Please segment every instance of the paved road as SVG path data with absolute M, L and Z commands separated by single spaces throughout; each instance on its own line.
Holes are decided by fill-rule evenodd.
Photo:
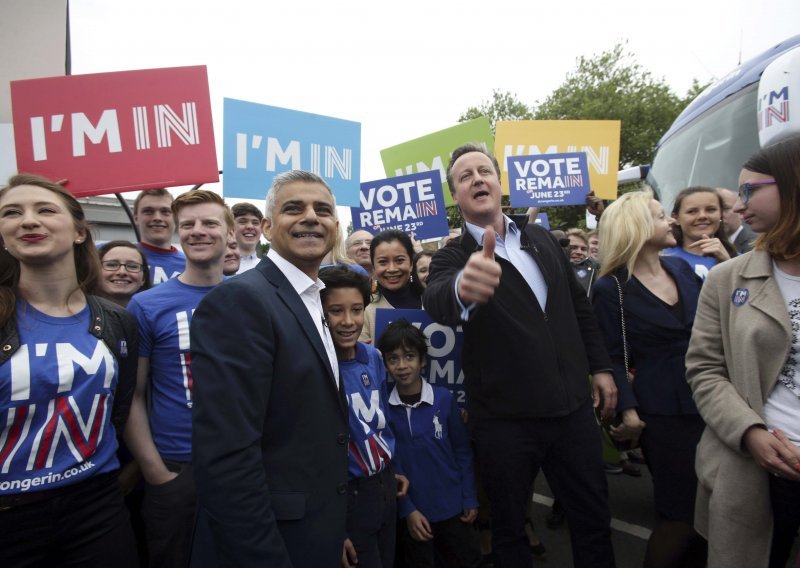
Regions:
M 623 474 L 607 475 L 612 519 L 612 542 L 614 547 L 618 568 L 640 568 L 645 554 L 647 540 L 655 523 L 655 516 L 652 499 L 652 481 L 645 465 L 641 467 L 643 473 L 642 477 L 636 478 Z M 545 566 L 561 568 L 572 568 L 572 562 L 568 528 L 564 526 L 556 530 L 546 528 L 544 517 L 549 511 L 553 496 L 542 474 L 536 482 L 533 511 L 533 521 L 537 534 L 545 544 L 549 557 L 543 561 L 534 561 L 533 566 Z

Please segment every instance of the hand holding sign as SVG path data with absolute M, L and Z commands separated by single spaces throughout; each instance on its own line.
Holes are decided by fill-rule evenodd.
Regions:
M 470 304 L 474 303 L 483 304 L 487 303 L 494 294 L 500 282 L 501 268 L 494 258 L 495 240 L 495 230 L 490 226 L 486 226 L 483 241 L 483 250 L 474 253 L 470 256 L 461 276 L 458 287 L 458 294 L 463 304 Z

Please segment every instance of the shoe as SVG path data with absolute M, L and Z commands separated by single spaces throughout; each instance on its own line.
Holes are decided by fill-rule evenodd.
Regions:
M 563 526 L 565 522 L 565 516 L 563 510 L 552 510 L 546 514 L 545 521 L 546 525 L 548 529 L 555 530 Z
M 621 474 L 623 471 L 623 467 L 618 464 L 610 464 L 606 463 L 604 466 L 604 470 L 606 474 Z
M 622 469 L 622 473 L 634 477 L 641 477 L 642 473 L 640 467 L 634 464 L 628 460 L 624 460 L 619 463 Z

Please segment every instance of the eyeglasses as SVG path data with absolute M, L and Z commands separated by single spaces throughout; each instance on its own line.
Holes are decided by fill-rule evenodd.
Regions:
M 772 185 L 776 183 L 774 179 L 770 180 L 765 180 L 757 182 L 742 184 L 738 189 L 738 197 L 746 207 L 752 194 L 756 190 L 764 186 Z
M 102 261 L 102 269 L 109 271 L 114 271 L 118 270 L 122 266 L 124 266 L 125 270 L 130 273 L 137 273 L 142 271 L 143 266 L 141 263 L 133 262 L 122 263 L 118 261 L 110 260 L 108 261 Z

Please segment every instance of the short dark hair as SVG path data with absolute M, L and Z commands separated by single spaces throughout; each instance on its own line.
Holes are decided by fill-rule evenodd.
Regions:
M 377 346 L 384 358 L 391 352 L 399 348 L 415 351 L 419 354 L 420 358 L 424 361 L 427 355 L 428 345 L 427 339 L 423 332 L 405 319 L 401 319 L 392 322 L 385 328 L 378 341 Z
M 256 206 L 251 203 L 246 202 L 234 204 L 231 209 L 234 219 L 248 214 L 257 217 L 259 221 L 263 219 L 263 214 Z
M 353 288 L 359 291 L 363 298 L 365 307 L 370 303 L 371 287 L 369 279 L 363 275 L 347 267 L 341 266 L 331 266 L 322 269 L 319 273 L 319 277 L 325 285 L 324 289 L 320 291 L 320 296 L 324 307 L 327 298 L 332 290 L 344 288 Z
M 163 188 L 153 189 L 145 190 L 141 191 L 134 200 L 133 211 L 134 215 L 138 214 L 138 208 L 140 203 L 143 198 L 147 196 L 160 197 L 169 197 L 171 202 L 173 200 L 173 196 L 167 189 Z
M 473 143 L 475 142 L 465 144 L 457 148 L 452 152 L 451 157 L 446 170 L 446 178 L 449 188 L 451 194 L 454 193 L 454 184 L 451 173 L 455 162 L 463 155 L 468 153 L 477 152 L 489 157 L 493 164 L 499 180 L 501 176 L 501 170 L 498 162 L 495 156 L 487 150 L 485 146 L 481 143 Z

